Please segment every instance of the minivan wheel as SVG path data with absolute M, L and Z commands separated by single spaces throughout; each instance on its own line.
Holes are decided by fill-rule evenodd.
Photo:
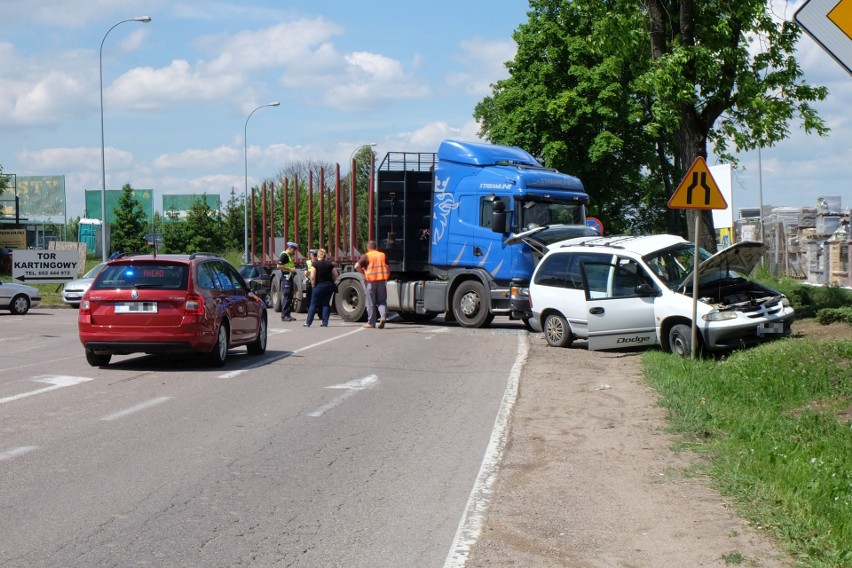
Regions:
M 254 342 L 247 344 L 247 350 L 249 354 L 256 355 L 260 355 L 265 352 L 267 344 L 267 319 L 263 316 L 260 321 L 257 338 Z
M 85 354 L 87 362 L 92 366 L 96 367 L 107 366 L 111 359 L 111 354 L 97 354 L 94 350 L 90 349 L 85 349 Z
M 671 353 L 687 358 L 691 357 L 692 348 L 691 331 L 691 327 L 683 324 L 677 324 L 672 327 L 669 332 L 669 348 Z
M 543 326 L 543 330 L 546 341 L 550 346 L 557 347 L 569 347 L 573 344 L 574 337 L 567 320 L 560 314 L 554 313 L 546 316 Z
M 228 329 L 227 324 L 223 321 L 219 328 L 217 336 L 217 340 L 212 351 L 210 352 L 209 357 L 212 364 L 217 367 L 220 367 L 224 365 L 227 357 L 228 345 Z

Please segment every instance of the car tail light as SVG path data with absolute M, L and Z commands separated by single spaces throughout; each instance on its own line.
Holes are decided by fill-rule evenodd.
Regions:
M 79 307 L 78 317 L 78 321 L 86 323 L 91 323 L 91 305 L 89 299 L 85 296 L 81 301 Z
M 205 303 L 203 297 L 197 294 L 191 293 L 187 295 L 184 308 L 185 315 L 203 316 L 205 311 Z

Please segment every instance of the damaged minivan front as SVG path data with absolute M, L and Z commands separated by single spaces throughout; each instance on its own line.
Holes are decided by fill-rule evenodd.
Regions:
M 694 245 L 673 235 L 647 235 L 573 239 L 552 245 L 536 269 L 529 289 L 533 315 L 551 345 L 569 345 L 574 338 L 588 339 L 588 349 L 607 349 L 659 344 L 663 349 L 688 356 L 692 349 L 693 285 Z M 727 350 L 790 334 L 794 312 L 785 296 L 748 278 L 767 247 L 761 243 L 746 241 L 727 248 L 714 255 L 699 249 L 696 313 L 699 349 L 710 351 Z

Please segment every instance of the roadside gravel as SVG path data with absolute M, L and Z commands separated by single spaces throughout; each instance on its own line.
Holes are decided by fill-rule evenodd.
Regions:
M 667 568 L 744 566 L 766 568 L 790 567 L 792 563 L 767 534 L 741 520 L 718 493 L 708 488 L 707 480 L 689 476 L 690 467 L 700 458 L 688 452 L 674 453 L 676 438 L 666 432 L 665 411 L 656 405 L 656 394 L 641 381 L 640 353 L 588 352 L 583 341 L 568 349 L 549 348 L 540 334 L 529 334 L 530 354 L 522 371 L 506 449 L 499 467 L 494 495 L 480 539 L 470 551 L 465 568 L 532 567 L 609 568 Z

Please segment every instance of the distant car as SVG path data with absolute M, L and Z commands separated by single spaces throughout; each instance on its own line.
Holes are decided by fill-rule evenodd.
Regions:
M 30 308 L 38 305 L 41 300 L 40 290 L 31 286 L 13 282 L 0 282 L 0 309 L 9 309 L 13 314 L 20 315 L 26 314 Z
M 80 278 L 66 282 L 63 286 L 61 295 L 63 302 L 74 307 L 79 307 L 80 301 L 82 297 L 106 263 L 99 263 L 91 269 Z
M 531 307 L 536 326 L 542 330 L 549 345 L 567 347 L 577 338 L 588 339 L 589 350 L 659 345 L 665 350 L 687 357 L 692 353 L 693 276 L 694 245 L 674 235 L 581 237 L 552 244 L 534 272 L 529 290 Z M 789 335 L 795 312 L 784 295 L 747 278 L 767 248 L 760 242 L 743 241 L 712 255 L 701 248 L 698 262 L 697 349 L 707 351 L 722 351 Z
M 215 366 L 224 365 L 229 348 L 246 346 L 250 354 L 263 354 L 267 344 L 267 309 L 265 303 L 252 292 L 238 272 L 223 258 L 207 253 L 196 253 L 189 255 L 143 255 L 123 257 L 107 262 L 81 300 L 78 321 L 79 337 L 90 366 L 107 366 L 114 354 L 193 352 L 205 354 Z
M 240 274 L 244 279 L 246 283 L 252 291 L 261 298 L 265 300 L 268 307 L 271 307 L 271 301 L 270 292 L 272 277 L 270 271 L 266 267 L 256 264 L 242 264 L 238 270 Z

